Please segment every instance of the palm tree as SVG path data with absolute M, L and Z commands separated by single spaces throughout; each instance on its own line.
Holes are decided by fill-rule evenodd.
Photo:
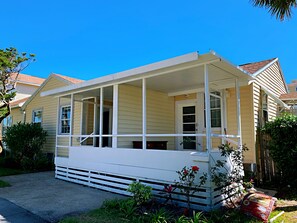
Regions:
M 272 15 L 275 15 L 277 19 L 283 20 L 286 18 L 291 18 L 292 14 L 292 10 L 293 6 L 295 9 L 297 5 L 297 1 L 295 0 L 251 0 L 254 6 L 262 7 L 267 8 Z

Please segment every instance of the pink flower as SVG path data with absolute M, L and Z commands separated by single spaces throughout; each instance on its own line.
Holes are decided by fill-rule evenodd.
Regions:
M 165 186 L 164 189 L 167 193 L 171 193 L 172 191 L 172 185 L 167 185 L 169 186 Z
M 197 166 L 192 166 L 192 171 L 196 172 L 199 171 L 199 167 Z

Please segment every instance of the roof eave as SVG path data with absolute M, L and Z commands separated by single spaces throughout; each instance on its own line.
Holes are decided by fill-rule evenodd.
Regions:
M 212 51 L 211 52 L 203 55 L 198 55 L 198 52 L 195 52 L 172 58 L 154 63 L 132 69 L 113 74 L 101 77 L 80 83 L 72 85 L 57 89 L 49 90 L 50 91 L 41 92 L 41 96 L 58 95 L 69 94 L 75 92 L 75 90 L 83 91 L 83 90 L 104 84 L 112 84 L 121 83 L 121 81 L 129 81 L 134 79 L 132 78 L 139 78 L 144 77 L 151 72 L 157 72 L 159 70 L 176 66 L 188 63 L 192 64 L 191 62 L 195 63 L 200 57 L 203 58 L 203 56 L 210 56 L 209 61 L 203 62 L 205 63 L 209 62 L 210 63 L 216 61 L 216 62 L 220 61 L 226 63 L 232 67 L 236 68 L 237 75 L 245 78 L 249 81 L 250 80 L 254 80 L 254 78 L 248 73 L 239 68 L 220 56 L 216 52 Z

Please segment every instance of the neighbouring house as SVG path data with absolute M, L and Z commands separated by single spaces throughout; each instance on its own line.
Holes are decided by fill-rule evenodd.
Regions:
M 297 115 L 297 80 L 293 80 L 292 83 L 288 84 L 287 87 L 288 85 L 289 92 L 280 96 L 280 99 L 284 102 L 289 106 L 290 106 L 290 112 L 293 114 Z
M 292 80 L 292 83 L 291 83 L 287 85 L 288 87 L 289 93 L 293 92 L 297 92 L 297 80 Z
M 44 81 L 45 79 L 29 75 L 23 74 L 19 74 L 16 83 L 16 92 L 17 92 L 16 96 L 10 103 L 11 110 L 11 114 L 1 122 L 0 133 L 2 139 L 2 134 L 3 130 L 5 131 L 6 127 L 21 121 L 24 121 L 24 114 L 21 109 L 21 107 L 26 101 L 40 86 Z M 12 74 L 12 79 L 15 79 L 16 74 Z
M 51 74 L 42 84 L 22 105 L 20 109 L 23 115 L 24 113 L 23 121 L 26 122 L 41 123 L 43 129 L 47 131 L 48 136 L 43 150 L 46 153 L 53 154 L 55 150 L 56 135 L 57 115 L 57 99 L 53 97 L 48 97 L 40 98 L 40 91 L 47 91 L 56 88 L 58 88 L 75 84 L 82 82 L 82 80 L 77 79 L 65 76 L 58 74 Z

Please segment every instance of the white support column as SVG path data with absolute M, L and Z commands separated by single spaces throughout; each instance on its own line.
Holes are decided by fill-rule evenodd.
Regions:
M 96 96 L 94 99 L 93 110 L 94 108 L 94 119 L 93 117 L 94 122 L 93 127 L 93 131 L 94 135 L 97 135 L 98 133 L 98 108 L 97 110 L 98 104 L 98 99 Z M 96 145 L 97 137 L 93 137 L 93 146 L 96 147 Z
M 70 110 L 70 125 L 69 140 L 69 146 L 72 146 L 72 142 L 73 128 L 73 122 L 74 118 L 73 120 L 74 108 L 74 95 L 72 94 L 71 93 L 71 97 L 70 101 L 71 99 Z
M 103 131 L 103 108 L 104 104 L 103 102 L 104 98 L 103 93 L 103 88 L 100 88 L 100 115 L 99 113 L 100 117 L 99 124 L 100 122 L 99 131 L 99 136 L 100 134 L 99 143 L 99 148 L 102 148 L 103 142 L 102 144 L 103 137 L 102 139 Z
M 210 105 L 210 101 L 209 84 L 208 70 L 208 66 L 206 63 L 204 66 L 204 76 L 205 100 L 205 109 L 206 131 L 206 147 L 208 154 L 211 150 L 212 145 L 211 140 L 211 118 Z
M 241 122 L 241 116 L 240 99 L 240 88 L 239 83 L 237 77 L 235 80 L 236 97 L 236 101 L 237 115 L 237 135 L 241 136 L 240 137 L 238 143 L 238 147 L 241 148 L 242 148 L 242 139 Z
M 225 123 L 227 123 L 226 106 L 226 92 L 227 91 L 223 90 L 221 92 L 221 135 L 225 135 L 226 133 L 226 128 L 227 124 Z M 221 143 L 226 143 L 226 141 L 223 137 Z
M 60 111 L 60 97 L 58 97 L 57 108 L 57 116 L 56 131 L 56 142 L 55 153 L 55 157 L 59 156 L 58 155 L 58 137 L 59 133 L 60 121 L 61 117 L 59 116 L 61 116 Z
M 197 123 L 196 130 L 197 128 L 197 133 L 202 134 L 203 134 L 204 128 L 204 108 L 204 93 L 202 92 L 198 92 L 197 95 L 197 116 Z M 197 137 L 198 149 L 200 151 L 204 151 L 203 144 L 204 137 L 199 136 Z
M 116 85 L 113 85 L 113 121 L 112 136 L 113 134 L 112 141 L 112 146 L 113 148 L 117 148 L 117 143 L 118 125 L 118 84 L 114 84 Z
M 146 150 L 146 80 L 144 77 L 142 80 L 142 145 L 144 150 Z

